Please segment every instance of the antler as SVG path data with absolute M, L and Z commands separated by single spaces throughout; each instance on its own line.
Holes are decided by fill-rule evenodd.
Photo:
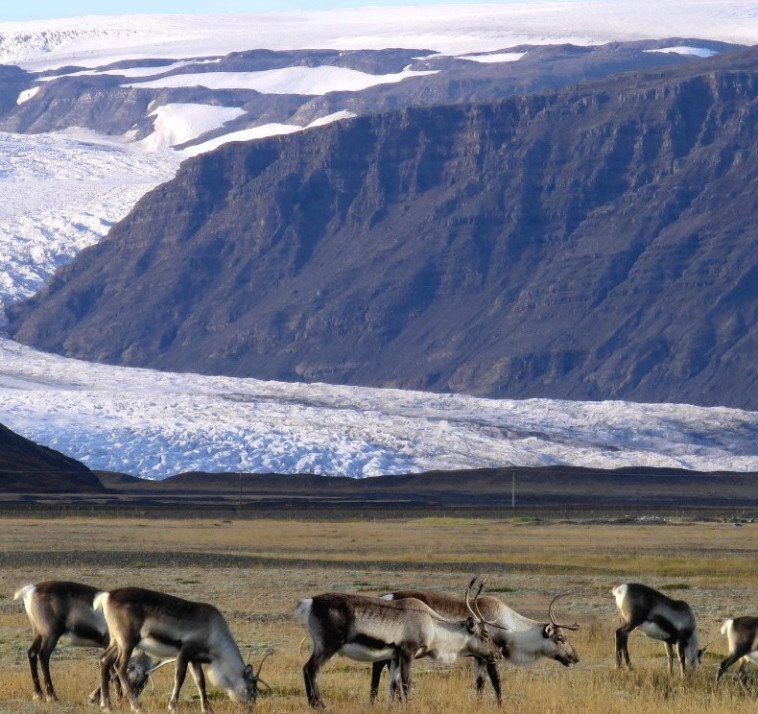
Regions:
M 175 662 L 177 658 L 172 658 L 170 659 L 163 660 L 148 670 L 148 675 L 151 674 L 159 669 L 164 666 Z
M 558 594 L 554 597 L 549 606 L 549 614 L 550 622 L 554 627 L 574 631 L 580 629 L 580 625 L 576 621 L 573 625 L 561 624 L 556 621 L 554 615 L 554 608 L 555 604 L 559 599 L 572 593 L 574 591 L 567 591 Z
M 267 658 L 273 654 L 275 650 L 271 647 L 265 654 L 262 658 L 255 676 L 258 678 L 262 669 L 262 667 Z
M 466 603 L 469 610 L 478 620 L 488 625 L 505 630 L 511 629 L 506 627 L 505 627 L 494 621 L 487 620 L 482 614 L 478 605 L 478 599 L 487 581 L 489 576 L 483 576 L 477 575 L 472 578 L 466 592 Z M 476 594 L 474 598 L 473 607 L 469 604 L 469 594 L 475 583 L 481 577 L 481 581 Z
M 264 655 L 256 672 L 254 667 L 252 667 L 252 663 L 250 663 L 254 673 L 253 675 L 257 684 L 260 684 L 266 687 L 270 692 L 271 688 L 265 681 L 260 678 L 260 674 L 263 665 L 267 658 L 275 652 L 274 648 L 270 648 Z M 249 645 L 249 651 L 248 658 L 251 658 L 253 650 L 255 649 L 254 645 Z

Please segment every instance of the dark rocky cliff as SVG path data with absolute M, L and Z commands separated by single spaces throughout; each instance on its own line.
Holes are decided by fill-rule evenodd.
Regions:
M 85 465 L 56 451 L 37 444 L 19 435 L 0 424 L 0 493 L 68 493 L 79 492 L 96 493 L 105 490 L 98 479 Z
M 34 299 L 11 310 L 10 330 L 17 340 L 71 356 L 128 365 L 267 378 L 460 391 L 492 396 L 687 402 L 758 409 L 755 355 L 758 351 L 758 165 L 756 158 L 758 47 L 718 57 L 551 92 L 479 104 L 402 110 L 254 143 L 229 145 L 184 164 L 176 179 L 152 192 L 98 245 L 83 252 Z

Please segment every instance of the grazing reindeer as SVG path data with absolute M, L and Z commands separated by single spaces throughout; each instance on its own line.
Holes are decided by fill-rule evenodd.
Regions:
M 99 590 L 90 586 L 73 582 L 59 581 L 47 581 L 21 587 L 14 594 L 14 600 L 22 599 L 33 630 L 33 641 L 27 652 L 34 688 L 34 698 L 38 700 L 57 701 L 57 696 L 50 676 L 49 661 L 61 637 L 70 645 L 105 648 L 110 640 L 103 613 L 93 610 L 93 601 Z M 130 660 L 127 676 L 136 690 L 142 691 L 149 677 L 152 660 L 141 652 Z M 38 661 L 41 666 L 45 689 L 43 694 L 38 673 Z M 98 689 L 90 695 L 91 702 L 99 693 Z
M 699 640 L 695 617 L 690 607 L 686 602 L 673 600 L 662 593 L 644 585 L 635 583 L 617 585 L 612 591 L 623 625 L 615 631 L 616 666 L 621 667 L 624 660 L 631 669 L 628 647 L 628 635 L 638 627 L 646 636 L 665 642 L 669 674 L 673 673 L 674 651 L 675 647 L 683 677 L 688 662 L 693 672 L 700 663 L 705 648 L 698 650 Z
M 476 614 L 469 601 L 469 588 L 466 592 L 469 616 L 462 620 L 447 620 L 421 601 L 413 598 L 391 601 L 351 594 L 329 593 L 300 600 L 294 612 L 305 624 L 313 641 L 313 653 L 302 669 L 308 703 L 313 707 L 324 707 L 316 680 L 319 671 L 332 656 L 338 654 L 360 661 L 391 660 L 390 673 L 390 697 L 394 699 L 399 675 L 401 686 L 399 693 L 401 700 L 406 701 L 410 689 L 412 659 L 421 656 L 428 656 L 439 661 L 452 662 L 459 656 L 473 655 L 489 660 L 500 658 L 500 651 L 490 638 L 485 624 Z
M 580 661 L 578 655 L 564 634 L 562 630 L 578 630 L 579 624 L 567 625 L 557 623 L 554 617 L 555 602 L 568 593 L 563 593 L 554 597 L 549 607 L 549 623 L 541 622 L 524 617 L 507 606 L 495 596 L 476 597 L 476 611 L 485 622 L 492 640 L 500 650 L 504 660 L 516 665 L 528 665 L 542 657 L 552 659 L 567 667 Z M 384 599 L 395 600 L 412 597 L 422 601 L 444 617 L 458 618 L 466 614 L 466 602 L 459 597 L 424 591 L 398 591 L 380 596 Z M 499 671 L 496 662 L 479 657 L 474 657 L 476 688 L 480 694 L 483 689 L 485 668 L 499 704 L 503 701 Z M 375 662 L 372 669 L 371 692 L 370 697 L 373 702 L 376 698 L 382 671 L 387 662 Z
M 748 662 L 758 663 L 758 617 L 744 616 L 724 621 L 720 633 L 726 635 L 729 643 L 729 654 L 720 664 L 716 679 L 716 685 L 724 673 L 731 665 L 738 661 L 740 662 L 738 669 L 738 679 L 744 687 L 744 669 Z
M 176 657 L 174 686 L 168 707 L 172 712 L 177 710 L 179 693 L 189 667 L 199 691 L 202 711 L 207 714 L 212 711 L 208 701 L 202 664 L 207 664 L 210 681 L 226 691 L 230 698 L 240 703 L 254 703 L 258 693 L 258 677 L 250 664 L 246 665 L 224 618 L 214 606 L 185 600 L 165 594 L 139 588 L 127 587 L 99 593 L 94 600 L 95 609 L 102 609 L 111 634 L 109 645 L 100 659 L 101 683 L 101 710 L 110 711 L 111 705 L 108 686 L 108 672 L 114 666 L 134 712 L 140 712 L 137 694 L 127 678 L 127 663 L 131 654 L 137 647 L 159 658 Z

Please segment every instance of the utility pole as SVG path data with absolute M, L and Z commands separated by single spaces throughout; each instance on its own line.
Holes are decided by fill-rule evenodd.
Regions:
M 512 474 L 512 490 L 511 505 L 512 509 L 515 509 L 515 471 L 513 471 Z

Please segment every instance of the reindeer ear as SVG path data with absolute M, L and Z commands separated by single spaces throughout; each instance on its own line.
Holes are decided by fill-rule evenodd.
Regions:
M 247 678 L 252 676 L 254 673 L 252 666 L 253 665 L 247 664 L 244 669 L 243 676 Z
M 467 629 L 469 633 L 473 633 L 475 630 L 475 624 L 476 624 L 474 619 L 472 616 L 468 616 L 465 622 L 466 628 Z
M 555 629 L 552 624 L 546 624 L 543 629 L 543 637 L 549 639 L 553 637 L 555 633 Z

